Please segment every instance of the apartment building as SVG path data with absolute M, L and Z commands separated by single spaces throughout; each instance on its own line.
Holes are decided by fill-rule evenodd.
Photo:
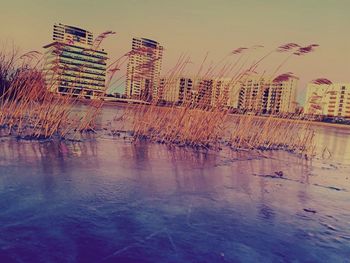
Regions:
M 67 25 L 59 24 L 53 25 L 53 42 L 45 46 L 45 61 L 46 81 L 48 88 L 52 91 L 60 94 L 93 99 L 97 99 L 105 94 L 106 64 L 107 54 L 104 50 L 93 46 L 93 34 L 87 30 Z
M 149 101 L 154 97 L 157 97 L 159 92 L 158 90 L 160 83 L 160 75 L 162 62 L 163 48 L 159 43 L 153 40 L 144 38 L 133 38 L 132 43 L 132 49 L 130 53 L 127 68 L 127 73 L 125 93 L 128 98 L 139 99 Z
M 180 77 L 166 78 L 164 77 L 160 79 L 159 94 L 159 98 L 167 103 L 179 105 L 192 101 L 193 95 L 193 79 L 189 77 L 182 77 L 178 76 Z
M 296 102 L 297 78 L 291 78 L 288 80 L 279 82 L 275 82 L 270 78 L 258 76 L 253 76 L 248 78 L 243 82 L 239 83 L 238 101 L 237 108 L 246 111 L 250 112 L 271 114 L 286 113 L 294 113 L 296 109 L 297 104 Z
M 350 118 L 350 83 L 336 83 L 329 85 L 324 84 L 320 85 L 310 83 L 307 86 L 306 102 L 305 103 L 304 113 L 308 115 L 322 115 L 332 117 L 341 117 Z

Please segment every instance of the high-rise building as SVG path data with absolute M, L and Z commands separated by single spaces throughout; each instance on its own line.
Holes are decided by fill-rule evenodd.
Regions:
M 143 38 L 133 38 L 132 43 L 132 49 L 130 53 L 127 68 L 127 74 L 125 94 L 130 98 L 139 99 L 149 101 L 154 97 L 158 96 L 158 92 L 160 77 L 161 66 L 162 62 L 163 48 L 158 42 L 149 39 Z
M 307 89 L 306 100 L 305 104 L 304 113 L 308 115 L 321 115 L 333 117 L 341 117 L 350 118 L 350 83 L 337 83 L 328 85 L 324 84 L 320 85 L 316 84 L 308 84 Z
M 53 42 L 43 47 L 46 49 L 45 56 L 46 83 L 51 91 L 65 95 L 70 94 L 70 95 L 94 99 L 99 98 L 104 95 L 105 91 L 106 65 L 107 53 L 93 45 L 93 34 L 86 30 L 71 26 L 56 23 L 53 27 Z
M 239 83 L 239 92 L 237 92 L 238 98 L 238 103 L 237 108 L 243 110 L 250 112 L 271 114 L 286 113 L 294 113 L 297 105 L 296 100 L 297 78 L 291 78 L 288 80 L 275 82 L 270 78 L 258 76 L 252 76 Z

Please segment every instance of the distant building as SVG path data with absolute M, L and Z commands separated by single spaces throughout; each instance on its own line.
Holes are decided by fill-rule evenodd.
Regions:
M 199 107 L 222 107 L 257 113 L 275 114 L 282 113 L 295 113 L 297 105 L 296 100 L 296 95 L 297 79 L 293 78 L 287 81 L 280 82 L 276 83 L 269 79 L 256 76 L 247 78 L 243 81 L 239 81 L 231 78 L 195 78 L 177 76 L 172 78 L 162 78 L 160 82 L 159 95 L 164 101 L 180 105 L 187 101 L 192 103 Z
M 269 78 L 265 77 L 253 76 L 238 84 L 238 103 L 237 108 L 246 111 L 250 112 L 271 114 L 286 113 L 295 113 L 296 107 L 297 105 L 296 100 L 297 78 L 292 78 L 282 82 L 274 82 Z
M 149 39 L 143 38 L 133 38 L 132 43 L 132 49 L 130 53 L 127 68 L 127 76 L 125 93 L 129 98 L 140 99 L 149 101 L 154 97 L 158 96 L 159 92 L 158 90 L 159 86 L 161 66 L 162 62 L 163 51 L 163 47 L 157 42 Z
M 186 102 L 190 102 L 192 100 L 193 94 L 193 82 L 192 78 L 186 77 L 174 77 L 172 78 L 161 78 L 160 81 L 159 90 L 158 95 L 160 99 L 168 103 L 180 105 Z
M 196 80 L 195 90 L 194 88 L 195 93 L 195 97 L 194 102 L 200 107 L 205 108 L 209 106 L 212 106 L 212 100 L 213 94 L 212 96 L 215 81 L 213 80 L 215 79 L 204 78 L 200 78 Z
M 159 94 L 159 98 L 164 101 L 171 104 L 173 103 L 180 105 L 186 102 L 190 102 L 200 107 L 216 106 L 220 106 L 232 108 L 237 108 L 238 102 L 238 96 L 239 92 L 233 88 L 233 80 L 229 78 L 199 78 L 201 77 L 196 78 L 183 76 L 178 76 L 174 77 L 164 77 L 160 79 Z
M 159 91 L 158 94 L 159 98 L 169 104 L 181 105 L 185 103 L 189 103 L 194 104 L 197 106 L 204 107 L 211 106 L 211 100 L 214 80 L 210 79 L 205 79 L 199 78 L 195 79 L 191 77 L 179 76 L 175 77 L 161 78 L 160 81 Z
M 342 84 L 341 82 L 336 84 L 327 85 L 323 84 L 322 85 L 312 84 L 308 84 L 307 89 L 306 100 L 305 104 L 304 113 L 308 115 L 321 115 L 333 117 L 343 117 L 350 118 L 350 83 Z
M 104 95 L 105 91 L 106 67 L 107 53 L 100 49 L 93 47 L 93 34 L 86 30 L 79 28 L 61 24 L 55 24 L 53 27 L 53 38 L 54 42 L 44 46 L 46 50 L 45 56 L 46 60 L 45 68 L 46 72 L 46 82 L 52 92 L 94 99 L 99 98 Z
M 238 98 L 239 90 L 235 80 L 231 78 L 219 78 L 214 80 L 212 92 L 211 105 L 214 106 L 225 106 L 229 108 L 237 108 L 238 106 Z

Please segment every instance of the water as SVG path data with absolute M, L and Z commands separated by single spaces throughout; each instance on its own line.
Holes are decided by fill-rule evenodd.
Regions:
M 349 129 L 318 127 L 318 149 L 328 146 L 331 155 L 309 161 L 301 159 L 295 155 L 281 151 L 267 152 L 268 158 L 263 158 L 256 153 L 244 152 L 240 153 L 216 152 L 203 153 L 148 143 L 132 144 L 124 140 L 102 135 L 96 140 L 89 140 L 82 143 L 56 142 L 20 142 L 7 138 L 2 138 L 0 144 L 0 262 L 350 262 L 350 160 Z

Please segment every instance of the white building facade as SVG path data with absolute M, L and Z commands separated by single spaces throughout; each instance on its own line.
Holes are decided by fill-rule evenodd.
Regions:
M 238 103 L 237 108 L 246 111 L 250 112 L 271 114 L 288 113 L 293 113 L 296 111 L 297 101 L 296 103 L 297 86 L 298 78 L 291 78 L 285 81 L 275 82 L 270 78 L 264 77 L 254 76 L 248 78 L 242 82 L 240 82 L 235 90 L 239 90 L 238 95 Z
M 337 83 L 328 85 L 324 84 L 320 85 L 314 84 L 308 84 L 307 89 L 306 100 L 304 110 L 305 115 L 322 115 L 332 117 L 339 117 L 350 118 L 350 83 Z

